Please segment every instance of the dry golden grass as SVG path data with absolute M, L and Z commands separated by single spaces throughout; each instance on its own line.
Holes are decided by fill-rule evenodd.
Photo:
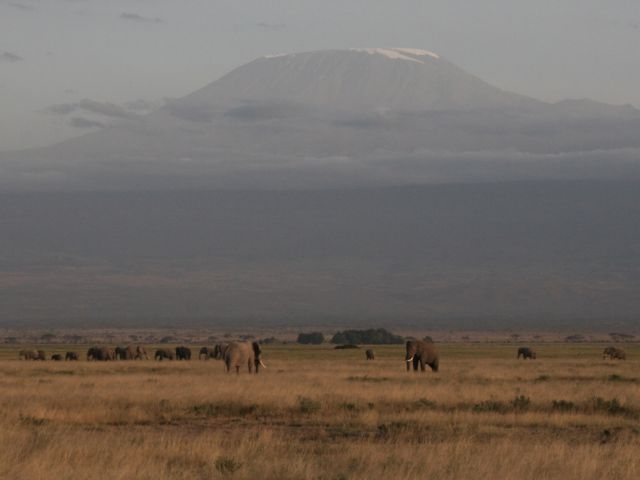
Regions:
M 23 362 L 15 360 L 18 348 L 0 351 L 0 471 L 0 478 L 24 479 L 57 478 L 87 479 L 99 472 L 113 479 L 212 478 L 319 479 L 373 479 L 382 477 L 452 479 L 482 478 L 505 479 L 640 479 L 640 348 L 627 346 L 628 362 L 601 361 L 601 345 L 540 345 L 538 361 L 516 361 L 513 345 L 443 345 L 440 374 L 405 372 L 402 347 L 376 347 L 377 360 L 365 362 L 363 350 L 337 352 L 329 347 L 265 346 L 264 358 L 269 368 L 258 376 L 226 374 L 220 361 L 165 362 Z

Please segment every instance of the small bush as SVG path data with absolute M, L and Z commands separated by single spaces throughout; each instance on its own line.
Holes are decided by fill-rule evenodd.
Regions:
M 630 411 L 620 403 L 616 397 L 610 400 L 606 400 L 600 397 L 594 397 L 591 402 L 591 405 L 594 410 L 599 411 L 605 412 L 611 415 L 622 414 L 626 414 Z
M 523 395 L 518 395 L 520 396 L 516 396 L 511 402 L 511 405 L 515 410 L 522 411 L 528 410 L 531 404 L 530 398 Z
M 350 344 L 347 344 L 343 345 L 338 345 L 333 348 L 337 349 L 356 349 L 361 348 L 356 345 Z
M 492 400 L 488 400 L 475 404 L 473 407 L 473 411 L 477 413 L 489 412 L 504 413 L 507 409 L 506 405 L 499 401 Z
M 215 467 L 217 471 L 224 475 L 229 475 L 234 473 L 241 468 L 241 463 L 229 457 L 222 456 L 215 459 Z
M 299 397 L 298 401 L 300 412 L 306 414 L 311 414 L 317 412 L 322 408 L 320 402 L 314 400 L 307 397 Z
M 549 376 L 551 375 L 544 374 L 539 376 L 534 379 L 535 382 L 542 382 L 549 381 L 551 377 Z
M 552 409 L 558 411 L 566 412 L 567 411 L 575 410 L 576 408 L 575 404 L 573 402 L 564 400 L 553 400 L 552 403 Z

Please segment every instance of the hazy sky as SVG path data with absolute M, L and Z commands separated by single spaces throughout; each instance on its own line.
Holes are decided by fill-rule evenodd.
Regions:
M 587 97 L 611 103 L 640 105 L 640 2 L 636 0 L 485 0 L 478 2 L 455 0 L 282 0 L 278 1 L 258 0 L 0 0 L 0 151 L 48 144 L 79 134 L 100 123 L 100 115 L 116 116 L 126 109 L 143 111 L 169 98 L 182 96 L 212 81 L 229 70 L 264 54 L 332 48 L 381 46 L 426 48 L 438 53 L 467 70 L 502 88 L 548 100 Z M 95 122 L 70 121 L 68 116 L 51 114 L 55 107 L 83 101 L 84 109 L 96 114 Z

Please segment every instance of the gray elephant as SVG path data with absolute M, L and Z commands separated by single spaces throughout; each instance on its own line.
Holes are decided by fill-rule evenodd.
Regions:
M 425 371 L 425 365 L 429 365 L 433 372 L 437 372 L 439 368 L 439 354 L 433 343 L 419 340 L 411 340 L 406 342 L 406 357 L 405 357 L 407 368 L 406 366 L 408 372 L 412 363 L 416 372 L 419 364 L 421 371 Z
M 219 343 L 221 344 L 216 344 L 214 348 L 214 358 L 218 360 L 220 360 L 224 359 L 226 351 L 228 348 L 230 344 L 226 343 Z
M 619 348 L 610 346 L 611 347 L 606 347 L 603 352 L 603 359 L 606 359 L 607 357 L 612 360 L 618 359 L 619 360 L 626 360 L 626 355 L 625 351 Z
M 223 354 L 223 358 L 225 363 L 226 372 L 230 372 L 234 367 L 237 373 L 239 373 L 240 368 L 244 366 L 248 368 L 249 373 L 251 373 L 254 367 L 257 375 L 260 366 L 266 368 L 261 359 L 261 348 L 258 342 L 233 342 L 228 345 Z
M 200 349 L 199 354 L 199 358 L 202 359 L 207 360 L 211 358 L 216 358 L 215 352 L 215 348 L 207 347 L 205 346 Z
M 140 359 L 140 360 L 144 359 L 148 360 L 149 358 L 145 347 L 141 345 L 137 345 L 135 348 L 134 359 Z
M 176 359 L 179 360 L 190 360 L 191 358 L 191 350 L 187 347 L 183 346 L 179 346 L 175 348 Z
M 375 353 L 372 349 L 368 349 L 365 353 L 367 361 L 368 360 L 375 360 Z
M 526 360 L 527 359 L 536 359 L 537 355 L 535 351 L 528 347 L 520 347 L 518 350 L 517 354 L 517 358 L 520 359 L 521 357 Z
M 115 348 L 115 355 L 117 360 L 133 360 L 135 356 L 135 351 L 131 346 L 123 347 L 119 346 Z
M 154 356 L 155 360 L 160 361 L 167 359 L 165 360 L 175 360 L 175 352 L 173 349 L 169 348 L 161 348 L 157 349 Z
M 116 359 L 116 354 L 115 349 L 106 347 L 92 347 L 88 349 L 87 356 L 87 360 L 100 361 L 112 361 Z
M 19 351 L 19 359 L 26 360 L 38 360 L 39 358 L 39 354 L 37 350 L 33 350 L 25 349 Z
M 71 352 L 66 352 L 65 359 L 65 360 L 70 361 L 77 361 L 79 358 L 79 356 L 77 352 L 73 352 L 69 351 Z
M 51 356 L 51 360 L 54 361 L 63 361 L 63 356 L 60 354 L 54 354 Z

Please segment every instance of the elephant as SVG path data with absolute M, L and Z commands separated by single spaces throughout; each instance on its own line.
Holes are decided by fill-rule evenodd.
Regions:
M 207 360 L 211 358 L 216 358 L 215 352 L 215 348 L 207 347 L 205 346 L 200 349 L 199 354 L 199 358 L 202 359 Z
M 29 360 L 43 360 L 40 356 L 40 351 L 34 350 L 24 349 L 19 352 L 19 357 L 20 359 Z
M 145 347 L 141 345 L 137 345 L 135 349 L 135 352 L 134 359 L 144 359 L 148 360 L 149 358 Z
M 54 354 L 51 356 L 51 360 L 54 361 L 61 361 L 63 360 L 63 356 L 60 354 Z
M 609 346 L 611 347 L 606 347 L 603 352 L 603 359 L 606 359 L 607 357 L 612 360 L 616 359 L 621 360 L 626 360 L 626 353 L 622 349 L 615 347 Z
M 429 365 L 433 372 L 438 372 L 439 366 L 439 355 L 437 350 L 432 342 L 417 340 L 410 340 L 406 342 L 406 367 L 409 372 L 411 363 L 413 363 L 414 372 L 418 370 L 418 364 L 420 366 L 421 371 L 425 371 L 425 365 Z
M 225 364 L 226 371 L 230 372 L 233 367 L 238 374 L 241 366 L 247 366 L 249 373 L 252 373 L 253 366 L 257 375 L 260 366 L 266 368 L 261 359 L 261 348 L 258 342 L 251 342 L 234 342 L 230 343 L 223 353 L 223 357 Z
M 226 352 L 230 344 L 226 343 L 222 343 L 220 344 L 216 344 L 214 348 L 214 358 L 218 360 L 220 360 L 224 359 L 225 355 Z
M 528 347 L 520 347 L 517 352 L 517 357 L 519 360 L 521 356 L 524 360 L 528 359 L 536 359 L 537 355 L 535 351 Z
M 102 361 L 108 361 L 116 359 L 116 354 L 115 349 L 106 347 L 92 347 L 88 349 L 87 356 L 87 360 Z
M 128 347 L 116 347 L 115 349 L 115 353 L 116 359 L 123 360 L 132 360 L 135 358 L 136 352 L 131 346 L 126 346 Z
M 34 359 L 39 360 L 43 361 L 46 360 L 46 355 L 45 351 L 41 350 L 37 350 L 38 356 L 38 357 Z
M 161 348 L 156 350 L 154 358 L 155 358 L 155 360 L 161 361 L 164 359 L 171 360 L 175 360 L 175 351 L 169 348 Z
M 369 360 L 375 360 L 375 352 L 371 349 L 367 349 L 365 353 L 366 355 L 366 359 Z
M 188 347 L 180 346 L 175 348 L 176 359 L 179 360 L 190 360 L 191 358 L 191 351 Z
M 72 361 L 76 361 L 80 358 L 79 357 L 77 352 L 66 352 L 65 359 L 65 360 Z

